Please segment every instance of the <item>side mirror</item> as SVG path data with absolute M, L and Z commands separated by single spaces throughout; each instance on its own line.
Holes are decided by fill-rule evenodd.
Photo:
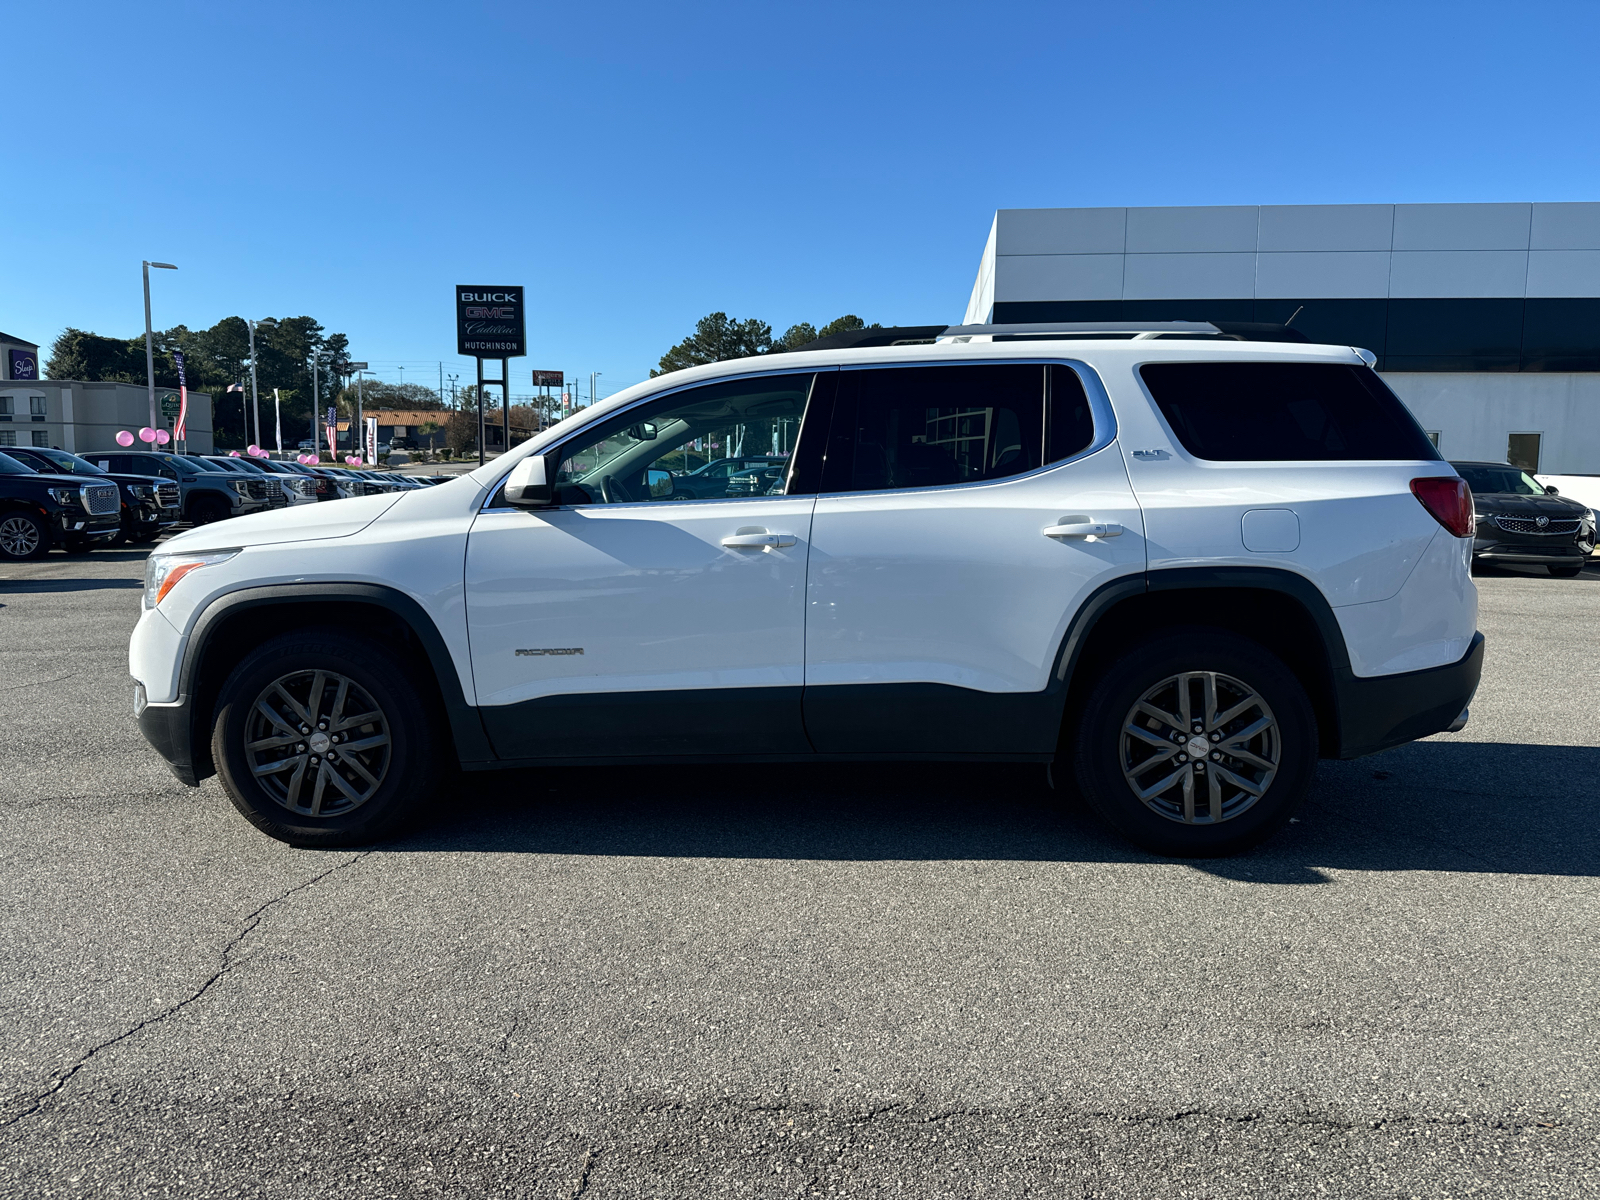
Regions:
M 627 433 L 637 441 L 652 441 L 657 439 L 658 433 L 657 427 L 654 423 L 644 422 L 628 428 Z
M 1546 485 L 1544 490 L 1547 495 L 1558 495 L 1560 494 L 1558 490 L 1555 486 Z
M 553 487 L 547 480 L 545 456 L 535 453 L 524 458 L 515 466 L 506 479 L 503 490 L 507 503 L 514 506 L 532 508 L 550 505 L 553 499 Z

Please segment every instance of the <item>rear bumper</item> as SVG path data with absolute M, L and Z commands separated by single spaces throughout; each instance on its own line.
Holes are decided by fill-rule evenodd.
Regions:
M 1365 678 L 1347 674 L 1335 684 L 1340 726 L 1337 758 L 1356 758 L 1447 730 L 1468 706 L 1478 687 L 1486 645 L 1482 633 L 1476 633 L 1466 654 L 1456 663 L 1421 671 Z

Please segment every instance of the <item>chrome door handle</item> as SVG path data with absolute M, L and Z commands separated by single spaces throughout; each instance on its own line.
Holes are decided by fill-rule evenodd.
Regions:
M 741 531 L 723 538 L 720 544 L 726 548 L 758 548 L 764 550 L 794 546 L 798 539 L 792 534 L 751 529 Z
M 1123 528 L 1119 523 L 1083 523 L 1060 524 L 1047 527 L 1042 531 L 1043 535 L 1052 538 L 1083 538 L 1091 540 L 1098 538 L 1108 538 L 1120 536 L 1123 532 Z

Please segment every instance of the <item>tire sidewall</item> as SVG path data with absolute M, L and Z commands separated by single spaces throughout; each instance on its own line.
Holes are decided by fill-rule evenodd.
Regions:
M 313 631 L 303 635 L 280 635 L 247 655 L 222 687 L 213 726 L 212 753 L 222 784 L 237 809 L 259 829 L 273 837 L 298 846 L 337 846 L 367 843 L 396 832 L 412 819 L 420 804 L 437 792 L 444 749 L 437 716 L 412 683 L 396 670 L 381 646 L 340 632 Z M 370 694 L 387 718 L 391 741 L 388 771 L 374 796 L 352 812 L 316 821 L 281 807 L 251 775 L 243 746 L 248 719 L 256 698 L 275 680 L 302 670 L 329 670 L 351 678 Z
M 1261 841 L 1286 824 L 1308 790 L 1318 754 L 1318 735 L 1314 712 L 1302 686 L 1281 660 L 1255 642 L 1217 629 L 1179 629 L 1137 646 L 1104 670 L 1080 712 L 1073 749 L 1079 786 L 1094 809 L 1122 834 L 1140 846 L 1164 855 L 1203 857 L 1235 853 Z M 1277 720 L 1282 748 L 1278 770 L 1265 794 L 1241 815 L 1216 825 L 1184 825 L 1158 815 L 1139 800 L 1123 778 L 1119 755 L 1123 719 L 1140 696 L 1165 678 L 1187 671 L 1211 671 L 1235 677 L 1261 695 Z

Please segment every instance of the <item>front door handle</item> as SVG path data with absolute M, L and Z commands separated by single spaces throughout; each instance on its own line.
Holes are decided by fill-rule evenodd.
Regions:
M 774 532 L 758 527 L 747 527 L 721 539 L 721 545 L 726 548 L 758 548 L 764 551 L 794 546 L 797 541 L 795 535 L 782 532 Z
M 1042 530 L 1043 535 L 1052 538 L 1083 538 L 1089 540 L 1116 537 L 1123 533 L 1123 527 L 1117 523 L 1083 522 L 1049 526 Z

